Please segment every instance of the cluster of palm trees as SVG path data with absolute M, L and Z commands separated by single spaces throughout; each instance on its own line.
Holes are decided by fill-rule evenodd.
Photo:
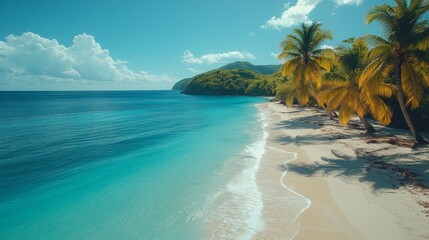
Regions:
M 278 92 L 289 106 L 296 99 L 300 104 L 305 105 L 312 99 L 319 104 L 331 118 L 335 118 L 337 110 L 339 121 L 346 125 L 353 116 L 357 115 L 368 132 L 374 132 L 373 126 L 365 119 L 369 114 L 383 125 L 388 125 L 392 117 L 392 111 L 384 100 L 395 94 L 405 120 L 418 143 L 427 143 L 416 129 L 407 111 L 417 108 L 425 95 L 425 91 L 429 84 L 429 22 L 424 18 L 429 9 L 429 0 L 395 0 L 396 4 L 392 6 L 385 4 L 377 5 L 367 13 L 366 20 L 368 24 L 374 21 L 380 22 L 385 32 L 385 38 L 373 35 L 367 35 L 358 39 L 349 39 L 344 41 L 344 46 L 333 49 L 321 47 L 324 41 L 333 39 L 331 33 L 321 28 L 321 23 L 303 24 L 285 39 L 281 44 L 282 51 L 278 58 L 285 61 L 281 69 L 283 75 L 290 79 L 285 83 L 279 86 Z

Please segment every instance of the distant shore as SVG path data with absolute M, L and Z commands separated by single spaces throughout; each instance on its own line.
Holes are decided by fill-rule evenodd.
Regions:
M 387 239 L 391 240 L 418 239 L 429 239 L 429 147 L 413 148 L 389 144 L 393 138 L 397 142 L 412 140 L 406 131 L 390 129 L 375 125 L 379 133 L 372 137 L 364 136 L 364 131 L 352 123 L 350 127 L 345 127 L 335 121 L 330 120 L 319 110 L 312 108 L 288 108 L 276 102 L 257 104 L 258 109 L 266 115 L 269 135 L 266 148 L 257 177 L 258 186 L 265 204 L 262 212 L 265 224 L 265 230 L 258 233 L 255 239 L 324 239 L 337 240 L 354 239 Z

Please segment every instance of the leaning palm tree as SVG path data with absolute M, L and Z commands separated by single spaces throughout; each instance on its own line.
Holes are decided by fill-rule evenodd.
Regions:
M 280 60 L 285 60 L 285 61 L 281 68 L 283 76 L 292 76 L 294 80 L 295 88 L 299 89 L 304 86 L 310 86 L 311 91 L 305 93 L 318 101 L 317 95 L 322 85 L 321 76 L 323 71 L 331 70 L 332 64 L 332 59 L 335 55 L 333 49 L 322 49 L 321 46 L 324 41 L 333 39 L 331 33 L 321 29 L 321 22 L 308 25 L 302 23 L 301 27 L 294 30 L 294 34 L 289 34 L 281 44 L 282 51 L 277 58 Z
M 343 42 L 352 44 L 352 47 L 345 47 L 337 48 L 338 60 L 336 66 L 331 72 L 328 72 L 323 75 L 325 89 L 319 93 L 319 98 L 321 102 L 327 105 L 327 109 L 330 113 L 335 110 L 339 110 L 339 119 L 342 124 L 347 125 L 349 121 L 355 114 L 358 115 L 363 125 L 368 133 L 374 133 L 375 130 L 365 117 L 370 111 L 374 118 L 384 125 L 389 124 L 392 114 L 389 108 L 379 96 L 392 97 L 394 90 L 394 86 L 384 83 L 377 85 L 373 89 L 363 88 L 359 88 L 359 79 L 364 69 L 368 65 L 368 60 L 367 56 L 368 50 L 367 46 L 362 39 L 348 39 Z
M 412 110 L 418 107 L 424 95 L 425 88 L 429 85 L 429 58 L 428 54 L 429 40 L 428 20 L 423 19 L 424 15 L 429 9 L 429 0 L 395 0 L 396 5 L 392 6 L 385 4 L 378 5 L 368 12 L 366 20 L 369 23 L 376 21 L 380 22 L 384 28 L 386 37 L 384 38 L 372 35 L 367 36 L 368 41 L 376 46 L 370 51 L 370 56 L 373 60 L 365 70 L 361 85 L 376 85 L 380 78 L 386 79 L 389 74 L 395 74 L 397 90 L 397 98 L 401 110 L 407 124 L 418 143 L 428 143 L 419 133 L 415 127 L 407 111 L 407 105 Z

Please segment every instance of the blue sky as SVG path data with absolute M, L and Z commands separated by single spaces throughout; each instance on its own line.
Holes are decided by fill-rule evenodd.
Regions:
M 325 44 L 334 46 L 348 37 L 357 37 L 368 33 L 383 34 L 378 24 L 365 25 L 364 14 L 374 5 L 385 2 L 393 5 L 393 0 L 388 1 L 372 0 L 234 0 L 184 0 L 180 1 L 152 0 L 124 0 L 118 1 L 102 0 L 59 0 L 55 1 L 45 0 L 7 0 L 2 2 L 0 10 L 0 90 L 74 90 L 117 89 L 169 89 L 176 81 L 238 60 L 249 61 L 255 64 L 278 64 L 274 55 L 280 51 L 279 44 L 292 29 L 303 22 L 321 21 L 325 29 L 332 31 L 334 40 Z

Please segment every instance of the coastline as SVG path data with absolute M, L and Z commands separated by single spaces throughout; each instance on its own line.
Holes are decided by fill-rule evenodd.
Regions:
M 429 148 L 414 149 L 383 143 L 372 144 L 365 140 L 364 132 L 360 129 L 345 127 L 325 117 L 324 113 L 314 108 L 288 108 L 276 102 L 256 104 L 259 110 L 268 116 L 266 151 L 262 158 L 256 179 L 264 204 L 262 213 L 266 228 L 256 234 L 255 239 L 394 239 L 429 239 L 429 210 L 428 205 L 429 187 Z M 386 134 L 398 134 L 402 138 L 408 138 L 407 132 L 381 127 L 376 125 L 376 129 Z

